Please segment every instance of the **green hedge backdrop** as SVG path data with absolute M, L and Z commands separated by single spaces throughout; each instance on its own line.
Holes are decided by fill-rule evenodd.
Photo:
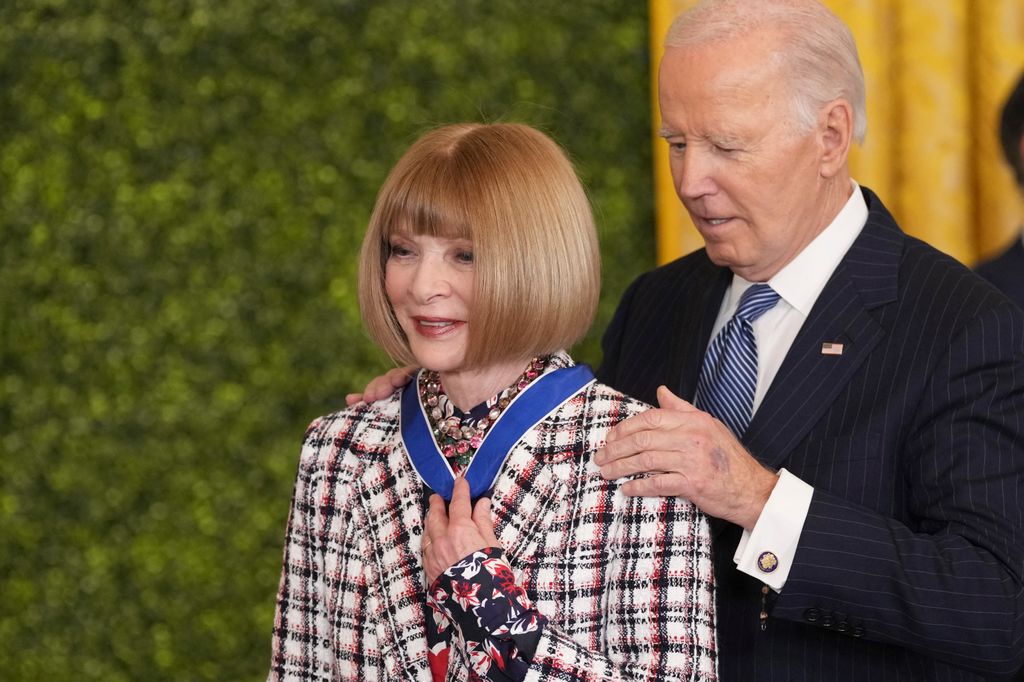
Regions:
M 265 675 L 284 528 L 301 435 L 311 418 L 343 406 L 343 395 L 390 365 L 366 340 L 355 303 L 355 255 L 376 191 L 391 164 L 420 133 L 437 124 L 466 120 L 529 122 L 547 131 L 568 149 L 593 199 L 604 249 L 604 289 L 598 323 L 575 355 L 591 364 L 600 361 L 599 336 L 628 280 L 653 264 L 646 3 L 624 0 L 533 3 L 526 0 L 92 0 L 8 0 L 0 5 L 0 677 L 6 680 L 257 680 Z

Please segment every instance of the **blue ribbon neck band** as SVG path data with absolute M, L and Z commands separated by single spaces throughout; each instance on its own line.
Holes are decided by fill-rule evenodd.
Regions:
M 489 430 L 464 474 L 470 485 L 472 499 L 478 498 L 490 489 L 509 452 L 522 436 L 552 411 L 595 379 L 587 365 L 575 365 L 546 373 L 534 381 L 516 396 Z M 417 376 L 404 388 L 401 399 L 401 432 L 403 443 L 413 466 L 426 485 L 447 500 L 451 499 L 455 477 L 433 436 L 428 418 L 419 400 Z

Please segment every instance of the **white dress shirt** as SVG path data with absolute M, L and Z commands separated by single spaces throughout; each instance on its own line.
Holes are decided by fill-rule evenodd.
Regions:
M 780 296 L 778 303 L 752 323 L 758 351 L 758 374 L 753 406 L 756 412 L 800 329 L 832 274 L 867 222 L 868 210 L 859 186 L 853 181 L 853 193 L 835 219 L 787 265 L 767 282 Z M 782 468 L 777 483 L 754 528 L 744 532 L 734 556 L 738 569 L 764 582 L 777 591 L 781 590 L 788 576 L 814 489 Z M 741 295 L 753 284 L 735 274 L 723 301 L 710 338 L 714 338 L 736 312 Z M 777 568 L 769 573 L 758 569 L 758 558 L 765 552 L 771 552 L 778 560 Z

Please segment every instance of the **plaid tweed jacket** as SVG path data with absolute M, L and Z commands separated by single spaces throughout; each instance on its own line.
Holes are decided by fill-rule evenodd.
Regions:
M 688 501 L 672 498 L 628 498 L 619 493 L 617 481 L 604 481 L 590 459 L 611 426 L 647 407 L 606 386 L 591 382 L 525 434 L 508 455 L 494 487 L 492 507 L 496 536 L 535 607 L 548 619 L 526 680 L 717 680 L 715 619 L 710 543 L 706 518 Z M 270 680 L 418 680 L 430 682 L 424 621 L 425 579 L 420 562 L 424 514 L 423 485 L 409 461 L 400 437 L 399 393 L 384 401 L 359 405 L 316 420 L 306 432 L 291 508 L 274 627 Z M 466 656 L 455 640 L 447 680 L 472 680 Z

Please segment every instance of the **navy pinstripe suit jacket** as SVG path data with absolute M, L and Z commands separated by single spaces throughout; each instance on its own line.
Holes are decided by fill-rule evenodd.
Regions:
M 1024 308 L 1024 243 L 1018 235 L 1007 249 L 998 256 L 986 262 L 979 264 L 976 269 L 977 273 L 992 283 L 1021 307 Z
M 867 224 L 828 282 L 792 346 L 742 441 L 767 467 L 786 468 L 816 488 L 788 582 L 772 604 L 766 632 L 759 627 L 760 582 L 737 571 L 732 559 L 741 529 L 716 519 L 714 544 L 719 616 L 720 675 L 722 680 L 959 680 L 1008 678 L 1024 661 L 1024 314 L 995 289 L 954 260 L 902 232 L 875 194 L 863 189 L 870 213 Z M 732 272 L 713 264 L 702 250 L 641 276 L 629 287 L 605 336 L 601 380 L 644 401 L 654 402 L 657 385 L 664 383 L 687 400 L 693 400 L 702 356 Z M 821 354 L 822 342 L 843 343 L 841 356 Z

